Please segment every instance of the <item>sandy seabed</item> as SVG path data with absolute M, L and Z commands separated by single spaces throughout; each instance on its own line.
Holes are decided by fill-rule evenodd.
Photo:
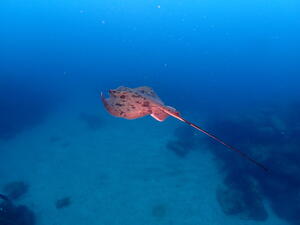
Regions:
M 184 159 L 177 156 L 171 151 L 166 148 L 166 144 L 172 137 L 174 129 L 181 124 L 177 121 L 171 118 L 163 123 L 157 122 L 151 118 L 144 118 L 130 121 L 112 117 L 99 107 L 95 108 L 75 106 L 71 106 L 50 116 L 44 123 L 20 134 L 15 138 L 1 143 L 0 186 L 12 181 L 22 180 L 29 184 L 29 192 L 16 203 L 28 205 L 36 214 L 38 225 L 81 225 L 85 224 L 94 225 L 149 225 L 153 224 L 170 225 L 218 225 L 222 224 L 249 225 L 259 224 L 264 225 L 285 225 L 285 223 L 277 218 L 268 209 L 269 217 L 265 222 L 248 221 L 224 214 L 216 199 L 216 189 L 222 180 L 222 175 L 218 171 L 214 160 L 207 150 L 203 151 L 193 151 Z M 82 111 L 95 115 L 99 115 L 101 125 L 96 129 L 91 129 L 79 116 Z M 55 208 L 55 201 L 65 197 L 71 197 L 71 203 L 69 207 L 59 209 Z

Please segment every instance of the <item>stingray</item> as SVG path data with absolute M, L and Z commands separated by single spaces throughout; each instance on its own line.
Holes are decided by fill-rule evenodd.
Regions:
M 214 135 L 203 129 L 199 126 L 183 118 L 180 114 L 175 108 L 165 105 L 159 97 L 152 88 L 145 86 L 134 88 L 130 88 L 121 86 L 116 89 L 109 90 L 109 99 L 104 97 L 103 93 L 100 93 L 102 101 L 106 109 L 111 115 L 127 119 L 134 119 L 142 117 L 149 115 L 160 122 L 164 121 L 167 117 L 171 116 L 183 122 L 200 131 L 208 136 L 226 147 L 226 148 L 236 152 L 241 156 L 246 159 L 258 166 L 267 172 L 268 169 L 262 164 L 253 159 L 245 153 L 226 143 Z

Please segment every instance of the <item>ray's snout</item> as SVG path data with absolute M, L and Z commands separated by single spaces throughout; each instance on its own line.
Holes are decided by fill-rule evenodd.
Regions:
M 109 91 L 110 95 L 116 96 L 116 93 L 118 93 L 114 90 L 110 89 Z
M 108 107 L 108 103 L 104 96 L 102 92 L 100 92 L 100 96 L 101 100 L 105 107 L 106 109 Z

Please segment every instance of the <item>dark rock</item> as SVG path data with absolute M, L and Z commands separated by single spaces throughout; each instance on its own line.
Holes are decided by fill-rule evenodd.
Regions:
M 49 140 L 51 143 L 55 143 L 59 142 L 63 140 L 63 138 L 59 136 L 52 136 L 52 138 L 51 136 Z
M 16 182 L 11 182 L 5 185 L 3 189 L 3 191 L 10 199 L 14 200 L 18 199 L 24 195 L 28 190 L 28 184 L 22 181 L 14 181 Z
M 153 207 L 151 213 L 153 217 L 155 217 L 157 219 L 162 219 L 166 216 L 167 212 L 167 206 L 164 204 L 158 204 L 154 206 Z
M 235 183 L 231 185 L 225 184 L 218 188 L 216 194 L 217 199 L 224 213 L 228 215 L 233 215 L 237 216 L 242 219 L 258 221 L 263 221 L 267 220 L 268 216 L 263 204 L 262 199 L 256 190 L 255 191 L 254 185 L 249 182 L 244 180 L 246 182 L 240 185 Z
M 35 216 L 33 212 L 27 207 L 23 205 L 20 205 L 15 208 L 14 216 L 13 217 L 15 221 L 14 220 L 14 225 L 34 225 L 36 222 Z
M 55 204 L 56 208 L 59 209 L 67 207 L 71 205 L 71 198 L 69 197 L 64 197 L 64 198 L 57 200 Z
M 173 152 L 178 156 L 182 158 L 186 157 L 189 152 L 190 152 L 190 148 L 189 147 L 185 145 L 186 144 L 180 141 L 169 141 L 167 144 L 167 149 L 171 150 Z
M 16 206 L 6 197 L 2 195 L 0 195 L 0 224 L 3 225 L 35 225 L 36 222 L 35 215 L 28 207 L 24 205 Z
M 244 212 L 246 207 L 241 199 L 242 199 L 242 193 L 239 191 L 235 190 L 231 190 L 223 188 L 219 188 L 217 191 L 217 199 L 224 213 L 229 215 L 240 214 Z
M 66 148 L 70 146 L 70 143 L 69 142 L 65 142 L 60 145 L 64 148 Z
M 166 145 L 167 149 L 171 150 L 172 151 L 178 156 L 182 158 L 186 157 L 190 151 L 194 150 L 198 147 L 201 146 L 203 136 L 199 136 L 200 132 L 190 127 L 185 125 L 186 126 L 181 126 L 175 129 L 174 132 L 174 140 L 170 140 Z
M 7 140 L 15 137 L 16 135 L 25 130 L 33 127 L 43 122 L 46 118 L 48 114 L 54 110 L 58 102 L 56 95 L 53 91 L 47 90 L 47 86 L 43 87 L 34 82 L 26 80 L 20 79 L 21 78 L 13 75 L 7 75 L 1 74 L 0 89 L 0 103 L 1 107 L 0 112 L 0 139 Z
M 97 130 L 100 129 L 103 125 L 103 123 L 101 119 L 98 115 L 94 115 L 85 113 L 82 112 L 79 117 L 80 119 L 81 120 L 86 124 L 89 129 L 95 131 L 93 130 Z
M 194 129 L 193 130 L 190 126 L 184 125 L 179 127 L 174 130 L 174 135 L 176 139 L 184 141 L 187 140 L 189 140 L 190 143 L 193 143 L 195 141 L 194 138 L 196 133 L 198 133 L 199 132 Z
M 288 191 L 285 196 L 285 194 L 280 193 L 279 195 L 273 196 L 270 199 L 270 203 L 272 210 L 276 213 L 279 218 L 286 220 L 289 224 L 294 225 L 299 225 L 300 223 L 300 192 L 299 190 L 297 191 Z
M 296 225 L 300 224 L 300 189 L 299 191 L 300 183 L 300 168 L 299 164 L 300 160 L 300 155 L 298 152 L 298 148 L 294 148 L 291 146 L 288 147 L 290 148 L 282 149 L 282 152 L 273 155 L 273 157 L 269 160 L 272 160 L 272 173 L 270 173 L 266 179 L 259 177 L 258 178 L 264 194 L 269 201 L 272 209 L 277 215 L 279 217 L 287 221 L 291 224 Z
M 225 141 L 246 152 L 255 159 L 261 162 L 269 168 L 270 172 L 266 174 L 238 157 L 223 151 L 216 145 L 210 144 L 211 151 L 222 167 L 222 172 L 226 177 L 224 184 L 217 192 L 217 199 L 224 213 L 254 220 L 265 220 L 267 215 L 262 203 L 262 199 L 266 200 L 271 207 L 272 211 L 280 218 L 293 225 L 300 225 L 300 219 L 300 156 L 299 150 L 300 142 L 300 121 L 299 112 L 300 106 L 299 102 L 291 107 L 279 107 L 278 109 L 261 113 L 253 113 L 229 119 L 222 117 L 222 121 L 214 122 L 210 130 Z

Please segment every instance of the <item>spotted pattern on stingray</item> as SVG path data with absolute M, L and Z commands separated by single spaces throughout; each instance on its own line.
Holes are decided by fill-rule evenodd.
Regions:
M 107 110 L 113 115 L 129 119 L 133 119 L 141 117 L 148 115 L 152 113 L 152 108 L 158 104 L 163 104 L 162 102 L 152 89 L 148 87 L 140 87 L 132 89 L 122 86 L 118 88 L 110 91 L 109 90 L 110 96 L 108 99 L 102 99 L 103 102 Z

